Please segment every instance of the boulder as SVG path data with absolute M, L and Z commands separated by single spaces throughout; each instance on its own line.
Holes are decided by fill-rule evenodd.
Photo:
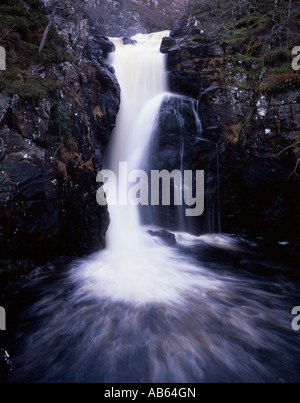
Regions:
M 160 230 L 156 231 L 148 230 L 147 233 L 148 233 L 153 237 L 158 237 L 162 239 L 165 243 L 171 246 L 173 246 L 177 244 L 175 235 L 165 230 Z
M 126 45 L 136 45 L 137 41 L 132 39 L 133 38 L 129 38 L 125 37 L 123 39 L 123 44 Z

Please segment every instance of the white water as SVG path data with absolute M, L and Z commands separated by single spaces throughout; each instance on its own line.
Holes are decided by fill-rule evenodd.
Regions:
M 191 289 L 200 287 L 202 293 L 210 289 L 214 290 L 221 284 L 219 280 L 199 272 L 199 268 L 160 242 L 150 237 L 140 223 L 138 208 L 127 203 L 126 205 L 109 206 L 110 217 L 111 221 L 107 235 L 108 246 L 107 250 L 94 257 L 83 265 L 79 271 L 84 292 L 119 301 L 124 301 L 139 304 L 151 303 L 156 304 L 181 302 Z M 115 70 L 121 89 L 121 104 L 117 119 L 116 128 L 112 137 L 108 167 L 118 174 L 120 162 L 128 162 L 128 171 L 141 168 L 147 155 L 148 147 L 155 121 L 159 111 L 162 101 L 166 98 L 179 96 L 167 92 L 165 61 L 165 56 L 159 52 L 161 41 L 169 32 L 163 32 L 149 35 L 138 35 L 132 38 L 138 41 L 136 45 L 124 45 L 120 39 L 114 38 L 110 39 L 116 44 L 116 52 L 112 54 L 110 60 Z M 198 117 L 197 124 L 201 125 Z
M 141 225 L 138 208 L 126 202 L 122 205 L 109 205 L 109 194 L 108 197 L 109 212 L 111 220 L 107 235 L 107 250 L 100 252 L 84 262 L 74 271 L 74 275 L 81 284 L 81 291 L 87 294 L 135 305 L 154 304 L 182 304 L 190 294 L 206 295 L 211 292 L 227 292 L 228 280 L 209 272 L 173 248 L 168 247 L 159 239 L 150 237 Z M 110 62 L 114 67 L 121 89 L 121 104 L 115 129 L 111 140 L 108 167 L 118 175 L 120 162 L 128 162 L 128 171 L 141 168 L 146 158 L 153 129 L 162 101 L 170 97 L 181 97 L 167 92 L 165 57 L 159 50 L 162 38 L 167 35 L 168 31 L 146 35 L 138 35 L 132 38 L 138 42 L 134 45 L 126 45 L 118 38 L 110 38 L 116 44 L 116 51 L 111 54 Z M 176 233 L 178 244 L 189 245 L 201 242 L 219 246 L 220 242 L 228 248 L 234 248 L 234 242 L 228 238 L 216 238 L 215 236 L 197 237 L 184 233 Z M 199 118 L 194 110 L 196 122 L 201 134 L 202 130 Z
M 116 128 L 113 133 L 110 148 L 109 168 L 116 173 L 119 171 L 119 162 L 128 162 L 128 171 L 141 168 L 142 158 L 150 139 L 156 117 L 167 90 L 164 55 L 159 52 L 161 41 L 169 32 L 162 32 L 148 35 L 138 35 L 132 38 L 137 41 L 137 45 L 126 45 L 118 38 L 111 38 L 116 47 L 116 51 L 111 56 L 111 61 L 121 88 L 121 104 L 117 119 Z M 110 206 L 109 210 L 111 222 L 107 235 L 108 249 L 115 252 L 121 250 L 132 251 L 141 247 L 142 239 L 140 231 L 140 223 L 137 208 L 125 201 L 123 206 Z
M 210 277 L 203 277 L 198 275 L 195 283 L 195 275 L 199 270 L 169 248 L 149 236 L 141 226 L 137 207 L 125 202 L 115 206 L 109 205 L 110 198 L 108 193 L 108 202 L 111 221 L 107 235 L 107 250 L 85 263 L 79 271 L 83 287 L 86 292 L 115 300 L 142 304 L 147 303 L 164 303 L 181 301 L 185 293 L 196 284 L 201 284 L 203 291 L 208 287 L 214 288 L 218 281 Z M 161 32 L 156 34 L 144 35 L 138 35 L 132 38 L 137 41 L 137 45 L 124 45 L 119 38 L 110 38 L 116 44 L 116 52 L 111 55 L 110 61 L 114 68 L 121 88 L 121 104 L 110 146 L 110 155 L 108 167 L 118 175 L 120 162 L 128 162 L 128 171 L 142 168 L 144 160 L 147 156 L 147 150 L 156 118 L 162 102 L 166 97 L 175 96 L 167 92 L 165 61 L 165 56 L 159 52 L 161 41 L 169 32 Z
M 140 223 L 138 208 L 124 201 L 124 205 L 110 205 L 110 198 L 108 193 L 108 202 L 111 221 L 107 235 L 107 250 L 100 253 L 84 263 L 75 275 L 79 277 L 84 292 L 118 301 L 129 302 L 136 304 L 181 303 L 193 288 L 200 288 L 204 294 L 210 289 L 214 290 L 221 285 L 220 280 L 201 272 L 194 264 L 157 240 L 150 237 Z M 134 45 L 124 45 L 119 38 L 110 38 L 116 44 L 116 51 L 111 56 L 110 61 L 114 68 L 121 88 L 121 105 L 111 143 L 108 167 L 118 175 L 120 162 L 127 162 L 128 171 L 141 168 L 146 158 L 152 132 L 162 101 L 166 98 L 179 96 L 167 92 L 165 57 L 159 50 L 162 38 L 168 34 L 167 31 L 148 35 L 138 35 L 132 38 L 138 42 Z M 197 125 L 201 125 L 199 118 L 195 117 Z M 120 172 L 119 179 L 124 173 Z

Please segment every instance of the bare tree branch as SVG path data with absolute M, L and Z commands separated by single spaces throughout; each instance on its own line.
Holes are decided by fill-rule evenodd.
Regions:
M 39 53 L 41 53 L 45 45 L 46 41 L 48 35 L 52 25 L 54 21 L 55 16 L 58 10 L 63 10 L 71 8 L 69 1 L 65 2 L 64 1 L 54 0 L 53 2 L 53 6 L 52 11 L 49 17 L 49 22 L 47 26 L 44 31 L 41 43 L 39 47 Z
M 300 159 L 297 159 L 294 170 L 292 171 L 288 178 L 290 178 L 294 175 L 298 177 L 299 178 L 300 176 L 297 172 L 300 162 Z
M 285 148 L 277 154 L 277 158 L 278 157 L 284 152 L 293 147 L 298 146 L 296 145 L 300 144 L 300 141 L 299 141 L 297 142 L 296 142 L 292 144 Z
M 52 10 L 51 14 L 49 18 L 49 22 L 47 26 L 44 31 L 41 43 L 39 47 L 39 53 L 41 53 L 45 45 L 46 40 L 49 32 L 53 23 L 55 15 L 57 10 L 56 6 L 56 2 L 54 1 L 53 9 Z
M 11 28 L 0 37 L 0 41 L 1 40 L 7 36 L 10 32 L 12 32 L 15 26 L 14 26 Z

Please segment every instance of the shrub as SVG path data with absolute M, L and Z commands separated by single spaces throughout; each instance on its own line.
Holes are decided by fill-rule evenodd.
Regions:
M 6 48 L 8 56 L 7 59 L 8 68 L 15 66 L 25 69 L 32 61 L 46 65 L 52 62 L 58 62 L 70 60 L 70 57 L 65 50 L 63 39 L 59 36 L 54 28 L 51 29 L 44 53 L 41 56 L 38 51 L 44 30 L 48 23 L 46 15 L 41 11 L 42 7 L 40 1 L 36 0 L 31 0 L 26 3 L 33 7 L 28 10 L 24 7 L 24 3 L 20 0 L 9 0 L 9 2 L 0 0 L 0 12 L 1 16 L 0 33 L 0 45 Z
M 70 146 L 74 143 L 74 139 L 69 125 L 70 118 L 62 101 L 58 100 L 52 110 L 51 116 L 49 124 L 49 135 L 50 133 L 49 139 L 53 142 L 57 141 L 65 145 Z
M 4 72 L 0 76 L 0 88 L 1 92 L 5 92 L 11 95 L 17 94 L 23 98 L 26 99 L 36 100 L 40 98 L 45 97 L 47 93 L 46 88 L 46 83 L 39 77 L 34 76 L 23 70 L 17 67 L 16 67 Z
M 300 71 L 293 71 L 290 64 L 285 64 L 277 68 L 269 70 L 266 77 L 263 82 L 261 86 L 261 90 L 265 93 L 274 95 L 288 90 L 294 88 L 300 88 Z

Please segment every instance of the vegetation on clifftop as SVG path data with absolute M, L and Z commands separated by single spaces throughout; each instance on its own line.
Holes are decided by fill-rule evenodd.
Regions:
M 91 23 L 95 26 L 101 29 L 104 35 L 113 36 L 130 36 L 142 32 L 152 32 L 170 29 L 175 19 L 180 17 L 184 12 L 184 5 L 182 0 L 96 0 L 92 3 L 88 3 L 85 7 L 86 12 Z
M 300 2 L 288 0 L 267 0 L 263 2 L 256 0 L 230 0 L 226 1 L 216 0 L 186 0 L 186 9 L 189 18 L 194 21 L 217 43 L 226 49 L 229 63 L 232 63 L 233 69 L 232 77 L 223 77 L 225 83 L 254 89 L 258 87 L 266 94 L 275 94 L 293 88 L 300 88 L 300 70 L 296 71 L 291 69 L 292 55 L 292 50 L 295 46 L 300 45 Z M 245 83 L 234 82 L 236 74 L 244 75 L 247 79 Z
M 59 63 L 63 61 L 69 60 L 70 57 L 65 49 L 63 40 L 57 33 L 54 27 L 50 30 L 47 42 L 42 53 L 38 52 L 39 47 L 44 30 L 48 23 L 48 19 L 39 0 L 28 0 L 26 3 L 20 0 L 0 0 L 1 25 L 0 26 L 0 46 L 4 46 L 7 56 L 7 71 L 0 73 L 0 92 L 6 92 L 11 95 L 17 93 L 22 97 L 30 99 L 37 99 L 46 95 L 47 91 L 55 91 L 55 83 L 46 77 L 43 79 L 37 74 L 30 71 L 30 66 L 35 65 L 39 65 L 43 68 L 48 66 L 52 63 Z

